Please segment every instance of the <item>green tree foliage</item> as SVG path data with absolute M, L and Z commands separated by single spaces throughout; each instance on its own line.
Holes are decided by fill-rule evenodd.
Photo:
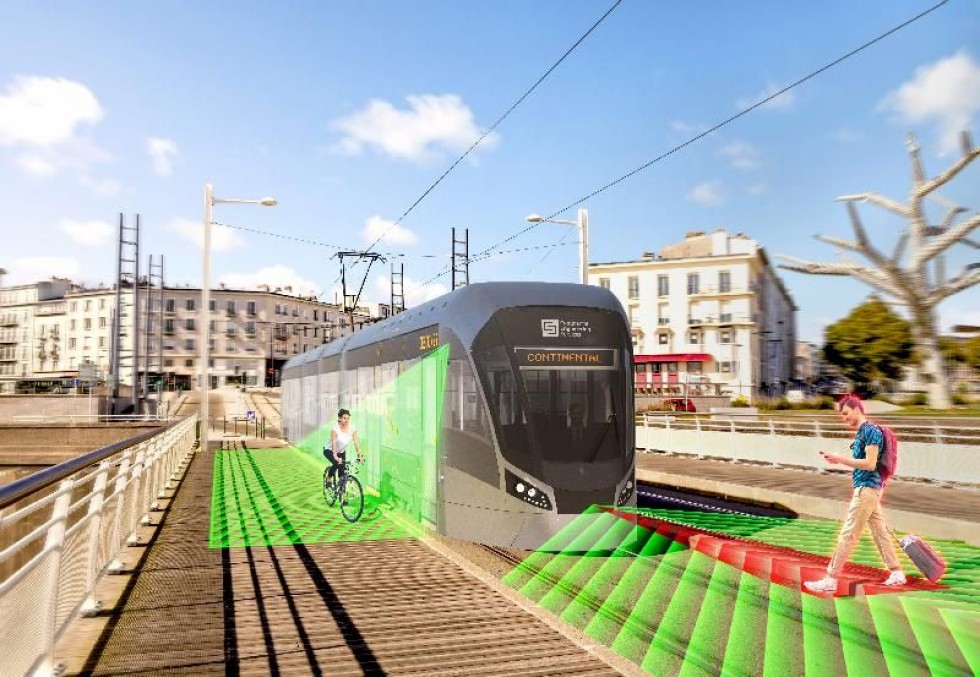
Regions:
M 944 358 L 961 363 L 967 362 L 967 354 L 965 348 L 965 342 L 956 339 L 951 337 L 947 337 L 943 336 L 938 338 L 938 346 Z
M 878 383 L 884 379 L 900 378 L 902 366 L 914 361 L 914 345 L 909 322 L 892 312 L 888 305 L 873 295 L 866 301 L 852 310 L 848 315 L 827 328 L 823 352 L 826 360 L 840 368 L 842 374 L 857 384 L 867 386 Z
M 962 344 L 961 350 L 964 356 L 964 361 L 975 370 L 980 370 L 980 336 L 976 336 L 969 339 Z

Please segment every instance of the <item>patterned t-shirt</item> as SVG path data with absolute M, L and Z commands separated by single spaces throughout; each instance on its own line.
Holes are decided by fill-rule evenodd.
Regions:
M 877 445 L 879 450 L 879 459 L 883 449 L 883 436 L 880 428 L 869 422 L 865 422 L 858 428 L 855 439 L 851 446 L 853 459 L 866 459 L 866 446 L 871 445 Z M 875 470 L 866 470 L 854 469 L 852 473 L 853 484 L 854 488 L 864 487 L 881 488 L 883 483 L 880 473 Z

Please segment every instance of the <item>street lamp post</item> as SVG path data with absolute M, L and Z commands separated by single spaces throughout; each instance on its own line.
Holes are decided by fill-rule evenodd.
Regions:
M 255 204 L 265 206 L 274 206 L 278 203 L 274 198 L 268 197 L 257 199 L 222 199 L 213 197 L 213 184 L 207 183 L 205 189 L 204 228 L 202 282 L 202 300 L 199 320 L 203 331 L 200 353 L 201 419 L 201 436 L 202 446 L 206 451 L 209 434 L 209 400 L 210 378 L 209 370 L 210 354 L 210 292 L 212 211 L 214 204 Z
M 548 219 L 536 214 L 531 214 L 526 217 L 526 221 L 533 223 L 539 223 L 544 222 L 564 225 L 577 226 L 579 233 L 579 256 L 580 282 L 583 284 L 588 284 L 588 210 L 583 208 L 578 210 L 576 221 L 553 219 Z

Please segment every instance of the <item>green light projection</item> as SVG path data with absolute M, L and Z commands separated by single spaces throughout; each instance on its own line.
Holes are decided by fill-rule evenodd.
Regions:
M 347 523 L 338 509 L 326 506 L 322 493 L 322 475 L 327 463 L 320 451 L 333 423 L 334 412 L 329 412 L 330 427 L 318 429 L 299 441 L 295 448 L 216 452 L 212 487 L 210 547 L 233 547 L 406 538 L 415 536 L 422 522 L 438 523 L 437 449 L 450 346 L 442 346 L 415 360 L 399 374 L 397 362 L 383 367 L 383 385 L 358 395 L 349 407 L 366 460 L 358 475 L 365 489 L 365 513 L 356 524 Z M 384 513 L 393 508 L 410 520 L 387 520 Z
M 822 575 L 819 560 L 811 567 L 795 563 L 796 585 L 773 583 L 766 577 L 771 568 L 789 565 L 774 558 L 765 562 L 758 547 L 741 569 L 686 545 L 678 524 L 734 538 L 749 551 L 755 542 L 825 557 L 832 551 L 840 524 L 825 520 L 772 518 L 667 510 L 637 510 L 637 516 L 654 518 L 652 529 L 593 507 L 505 576 L 504 582 L 652 674 L 784 675 L 789 674 L 980 674 L 980 549 L 960 542 L 929 539 L 950 564 L 943 588 L 826 598 L 800 592 L 798 579 Z M 857 564 L 880 566 L 873 543 L 865 537 L 853 555 Z M 905 561 L 907 573 L 916 573 L 910 562 Z

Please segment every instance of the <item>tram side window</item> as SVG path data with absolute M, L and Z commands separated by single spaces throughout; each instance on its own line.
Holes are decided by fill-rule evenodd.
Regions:
M 451 362 L 448 383 L 449 394 L 451 405 L 451 425 L 454 429 L 461 430 L 489 439 L 489 427 L 485 415 L 483 404 L 478 394 L 476 378 L 468 362 L 461 360 Z

